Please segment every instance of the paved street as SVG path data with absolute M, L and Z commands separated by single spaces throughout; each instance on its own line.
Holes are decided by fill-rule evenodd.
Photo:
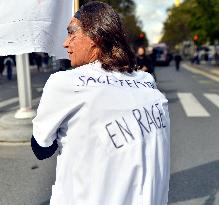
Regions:
M 55 176 L 56 159 L 55 156 L 45 161 L 40 161 L 36 159 L 31 150 L 30 145 L 23 145 L 19 146 L 0 146 L 0 205 L 49 205 L 49 197 L 51 194 L 51 185 L 54 184 Z
M 188 69 L 182 69 L 177 73 L 173 66 L 157 68 L 158 87 L 167 97 L 169 101 L 169 105 L 171 122 L 171 177 L 169 197 L 169 204 L 174 205 L 219 205 L 219 199 L 219 119 L 219 76 L 218 81 Z M 56 161 L 55 157 L 42 162 L 37 160 L 32 153 L 30 146 L 26 145 L 0 145 L 0 205 L 48 205 L 48 201 L 51 193 L 51 187 L 55 179 L 55 165 Z M 6 83 L 0 82 L 1 93 L 0 98 L 0 117 L 7 111 L 16 110 L 18 103 L 16 99 L 17 94 L 15 81 L 10 83 Z M 42 90 L 42 86 L 48 77 L 49 73 L 41 73 L 38 77 L 34 74 L 33 79 L 33 97 L 38 100 Z
M 14 110 L 17 110 L 18 108 L 18 101 L 19 103 L 18 94 L 18 90 L 17 85 L 16 76 L 13 76 L 13 80 L 12 81 L 8 81 L 5 76 L 1 77 L 0 78 L 0 87 L 1 91 L 0 96 L 0 114 L 3 113 Z M 36 69 L 32 69 L 31 75 L 32 75 L 31 79 L 32 83 L 32 94 L 34 102 L 33 104 L 36 109 L 37 106 L 38 101 L 39 103 L 39 97 L 41 96 L 42 90 L 43 87 L 46 81 L 52 72 L 37 72 Z
M 179 72 L 176 72 L 173 67 L 163 68 L 159 69 L 158 75 L 159 87 L 166 95 L 169 100 L 169 104 L 171 123 L 171 178 L 169 198 L 169 204 L 176 205 L 219 205 L 219 171 L 218 173 L 219 167 L 219 125 L 219 83 L 211 79 L 201 75 L 195 74 L 184 69 Z
M 54 184 L 55 178 L 56 157 L 55 156 L 50 159 L 45 161 L 41 161 L 37 160 L 33 154 L 29 143 L 21 144 L 15 144 L 12 146 L 5 144 L 0 146 L 0 205 L 49 205 L 49 197 L 51 194 L 51 185 Z M 0 98 L 0 117 L 10 112 L 15 112 L 19 108 L 18 101 L 18 93 L 16 80 L 15 76 L 12 81 L 8 81 L 4 78 L 0 80 L 0 87 L 1 91 Z M 33 103 L 33 107 L 36 108 L 39 102 L 43 87 L 51 72 L 43 72 L 39 73 L 33 70 L 32 75 L 32 87 Z M 2 133 L 1 130 L 1 124 L 0 127 L 0 133 Z

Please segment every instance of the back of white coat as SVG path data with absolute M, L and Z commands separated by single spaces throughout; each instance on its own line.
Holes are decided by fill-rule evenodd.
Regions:
M 85 88 L 76 94 L 78 99 L 84 99 L 80 108 L 74 116 L 64 123 L 67 128 L 63 125 L 64 132 L 59 133 L 60 143 L 62 147 L 62 153 L 58 158 L 56 183 L 53 190 L 51 204 L 84 205 L 166 205 L 168 200 L 169 178 L 170 172 L 169 168 L 170 164 L 169 149 L 169 119 L 167 101 L 163 95 L 157 90 L 153 89 L 135 89 L 113 88 L 110 87 L 106 88 Z
M 50 77 L 45 86 L 39 107 L 37 111 L 37 115 L 33 121 L 33 134 L 38 144 L 44 147 L 51 146 L 54 140 L 58 140 L 60 154 L 57 158 L 56 181 L 52 189 L 51 205 L 166 205 L 168 198 L 170 168 L 170 148 L 169 117 L 167 99 L 156 88 L 153 77 L 149 74 L 141 72 L 126 73 L 106 72 L 101 68 L 101 64 L 97 62 L 74 70 L 56 73 Z

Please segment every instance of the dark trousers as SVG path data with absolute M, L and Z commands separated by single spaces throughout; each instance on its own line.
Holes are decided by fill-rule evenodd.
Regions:
M 179 71 L 180 66 L 180 62 L 176 61 L 175 65 L 176 63 L 175 67 L 176 65 L 176 70 Z
M 7 78 L 8 80 L 12 80 L 12 68 L 13 67 L 9 66 L 7 68 Z

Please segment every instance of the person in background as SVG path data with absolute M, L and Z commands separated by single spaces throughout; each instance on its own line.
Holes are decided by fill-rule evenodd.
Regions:
M 37 112 L 37 116 L 33 120 L 33 135 L 31 141 L 32 149 L 37 158 L 41 160 L 52 156 L 58 150 L 56 174 L 56 181 L 52 189 L 52 194 L 49 205 L 163 205 L 167 205 L 170 173 L 170 132 L 168 102 L 164 95 L 156 88 L 154 79 L 148 72 L 135 72 L 136 61 L 134 56 L 127 41 L 120 17 L 109 4 L 98 2 L 90 2 L 81 7 L 71 20 L 67 28 L 68 32 L 64 45 L 68 53 L 73 69 L 52 74 L 46 83 Z
M 0 78 L 3 74 L 4 68 L 4 57 L 2 56 L 0 56 Z
M 15 65 L 13 60 L 12 56 L 7 56 L 4 60 L 4 66 L 6 67 L 7 71 L 7 78 L 8 80 L 12 80 L 13 66 Z
M 155 72 L 154 74 L 154 69 L 153 62 L 150 56 L 148 55 L 146 55 L 146 51 L 145 47 L 141 46 L 139 48 L 138 46 L 137 53 L 137 62 L 138 70 L 139 70 L 150 73 L 155 79 L 156 81 Z
M 41 55 L 42 59 L 42 67 L 44 72 L 48 72 L 49 70 L 48 69 L 49 57 L 48 53 L 41 53 L 42 57 Z
M 57 60 L 57 62 L 59 71 L 63 71 L 67 70 L 71 68 L 71 61 L 68 59 L 61 59 Z
M 215 51 L 214 58 L 217 65 L 219 65 L 219 52 Z
M 209 60 L 209 52 L 208 48 L 205 48 L 204 59 L 207 64 Z
M 195 51 L 196 52 L 194 52 L 192 60 L 192 64 L 200 64 L 199 53 L 199 51 L 197 47 Z
M 42 54 L 40 53 L 35 53 L 37 52 L 34 53 L 35 59 L 35 60 L 37 67 L 38 72 L 40 72 L 40 70 L 42 66 Z
M 157 49 L 156 48 L 152 48 L 152 50 L 150 54 L 151 60 L 152 58 L 152 63 L 154 70 L 155 73 L 155 69 L 157 58 Z
M 176 53 L 174 57 L 175 63 L 176 72 L 177 71 L 179 71 L 180 67 L 180 63 L 182 60 L 182 58 L 180 54 L 178 53 Z

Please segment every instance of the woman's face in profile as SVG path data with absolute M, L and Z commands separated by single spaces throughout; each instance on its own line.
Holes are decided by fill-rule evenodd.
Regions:
M 71 61 L 71 66 L 77 67 L 88 63 L 94 60 L 91 58 L 93 57 L 94 53 L 93 55 L 94 48 L 93 50 L 94 43 L 90 38 L 90 37 L 86 35 L 83 31 L 80 26 L 80 21 L 77 19 L 73 17 L 67 29 L 68 30 L 68 34 L 67 38 L 66 38 L 63 46 L 66 48 L 69 55 L 69 57 Z

